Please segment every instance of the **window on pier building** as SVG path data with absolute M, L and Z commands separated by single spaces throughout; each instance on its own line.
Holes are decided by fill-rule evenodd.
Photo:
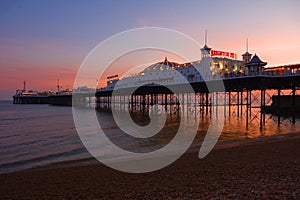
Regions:
M 233 71 L 237 71 L 238 69 L 238 65 L 236 64 L 234 64 L 233 69 Z

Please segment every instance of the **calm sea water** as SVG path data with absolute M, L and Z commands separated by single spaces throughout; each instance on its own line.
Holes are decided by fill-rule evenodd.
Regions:
M 0 104 L 0 173 L 41 166 L 56 162 L 85 158 L 89 156 L 77 135 L 74 125 L 72 115 L 72 111 L 70 107 L 57 107 L 45 105 L 15 105 L 8 101 L 2 101 Z
M 62 162 L 90 159 L 91 155 L 86 150 L 78 136 L 74 125 L 71 107 L 60 107 L 45 105 L 15 105 L 8 101 L 0 101 L 0 173 L 4 173 Z M 277 127 L 277 117 L 266 114 L 266 123 L 262 130 L 259 127 L 259 111 L 253 111 L 249 126 L 246 128 L 245 117 L 238 117 L 233 106 L 231 116 L 227 116 L 220 140 L 235 140 L 281 134 L 292 133 L 299 133 L 300 127 L 300 122 L 297 118 L 295 125 L 290 118 L 282 118 L 281 126 Z M 98 112 L 99 120 L 101 125 L 105 126 L 106 133 L 113 142 L 125 149 L 137 152 L 146 152 L 160 147 L 166 144 L 173 138 L 179 123 L 177 116 L 170 116 L 165 127 L 157 136 L 141 141 L 122 133 L 116 126 L 110 113 L 106 112 Z M 195 144 L 200 144 L 209 125 L 209 116 L 203 116 L 200 121 L 198 133 L 195 140 Z M 134 117 L 138 124 L 147 123 L 144 118 L 138 115 Z

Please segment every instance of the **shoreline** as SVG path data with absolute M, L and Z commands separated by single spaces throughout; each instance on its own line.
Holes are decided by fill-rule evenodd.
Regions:
M 138 198 L 147 199 L 151 198 L 158 199 L 233 198 L 283 198 L 296 199 L 300 197 L 300 177 L 300 134 L 279 135 L 239 141 L 225 141 L 219 142 L 210 154 L 202 159 L 198 158 L 199 147 L 193 147 L 174 163 L 158 171 L 141 174 L 130 174 L 113 170 L 94 160 L 81 163 L 58 164 L 15 172 L 0 175 L 1 186 L 0 193 L 3 198 L 33 199 L 48 198 L 66 198 L 71 199 L 75 198 L 134 199 Z
M 266 143 L 274 141 L 288 139 L 293 139 L 297 138 L 300 139 L 300 134 L 296 133 L 290 133 L 286 134 L 281 134 L 268 136 L 264 136 L 252 138 L 243 139 L 227 140 L 219 140 L 215 146 L 214 147 L 212 151 L 241 146 L 253 145 L 257 144 Z M 100 162 L 90 155 L 90 157 L 82 158 L 83 159 L 70 160 L 62 161 L 34 167 L 26 169 L 24 169 L 13 171 L 2 173 L 0 173 L 0 177 L 3 174 L 7 174 L 14 173 L 31 170 L 39 170 L 57 168 L 73 167 L 99 164 Z M 202 142 L 198 143 L 193 143 L 185 153 L 185 154 L 196 153 L 194 152 L 199 152 L 200 147 L 201 149 Z
M 287 134 L 283 134 L 268 136 L 264 136 L 253 138 L 242 139 L 230 140 L 221 140 L 217 142 L 212 151 L 243 146 L 259 144 L 266 143 L 274 141 L 289 139 L 300 139 L 300 134 L 296 133 L 291 133 Z M 59 162 L 57 162 L 42 166 L 39 166 L 32 168 L 27 169 L 11 172 L 8 173 L 13 173 L 21 171 L 30 170 L 46 169 L 65 167 L 74 167 L 78 166 L 93 165 L 101 163 L 94 158 L 93 156 L 77 160 L 71 160 Z M 185 154 L 189 154 L 193 153 L 198 152 L 202 145 L 198 143 L 194 144 L 194 142 L 189 149 L 185 153 Z

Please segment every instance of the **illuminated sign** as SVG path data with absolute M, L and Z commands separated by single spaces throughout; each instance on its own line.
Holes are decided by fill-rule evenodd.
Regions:
M 107 79 L 111 79 L 116 78 L 119 76 L 117 75 L 111 75 L 113 76 L 108 76 Z
M 234 59 L 237 59 L 237 54 L 235 53 L 220 51 L 215 50 L 211 50 L 211 52 L 210 50 L 211 56 L 226 57 Z

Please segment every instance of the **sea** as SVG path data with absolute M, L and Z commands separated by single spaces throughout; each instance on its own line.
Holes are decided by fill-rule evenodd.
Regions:
M 0 101 L 0 173 L 7 173 L 21 170 L 71 162 L 79 162 L 94 159 L 85 147 L 79 137 L 73 120 L 72 107 L 57 106 L 53 106 L 45 104 L 13 104 L 12 101 Z M 265 115 L 264 127 L 260 128 L 260 111 L 253 109 L 251 115 L 248 119 L 248 126 L 246 123 L 246 116 L 243 114 L 238 116 L 236 107 L 231 107 L 231 114 L 227 114 L 221 136 L 220 141 L 232 140 L 239 141 L 248 139 L 293 133 L 299 133 L 300 127 L 300 120 L 282 116 L 278 125 L 278 117 L 270 114 Z M 167 125 L 156 136 L 149 139 L 138 140 L 123 133 L 118 127 L 114 121 L 111 112 L 103 111 L 97 111 L 98 120 L 105 128 L 105 133 L 112 141 L 112 142 L 129 151 L 138 152 L 148 152 L 166 145 L 174 136 L 179 125 L 178 117 L 170 115 L 167 119 Z M 210 119 L 209 115 L 196 115 L 193 117 L 201 117 L 197 135 L 194 141 L 193 145 L 200 145 L 209 126 Z M 137 124 L 147 123 L 147 118 L 138 114 L 131 114 Z M 100 147 L 104 149 L 107 147 Z

